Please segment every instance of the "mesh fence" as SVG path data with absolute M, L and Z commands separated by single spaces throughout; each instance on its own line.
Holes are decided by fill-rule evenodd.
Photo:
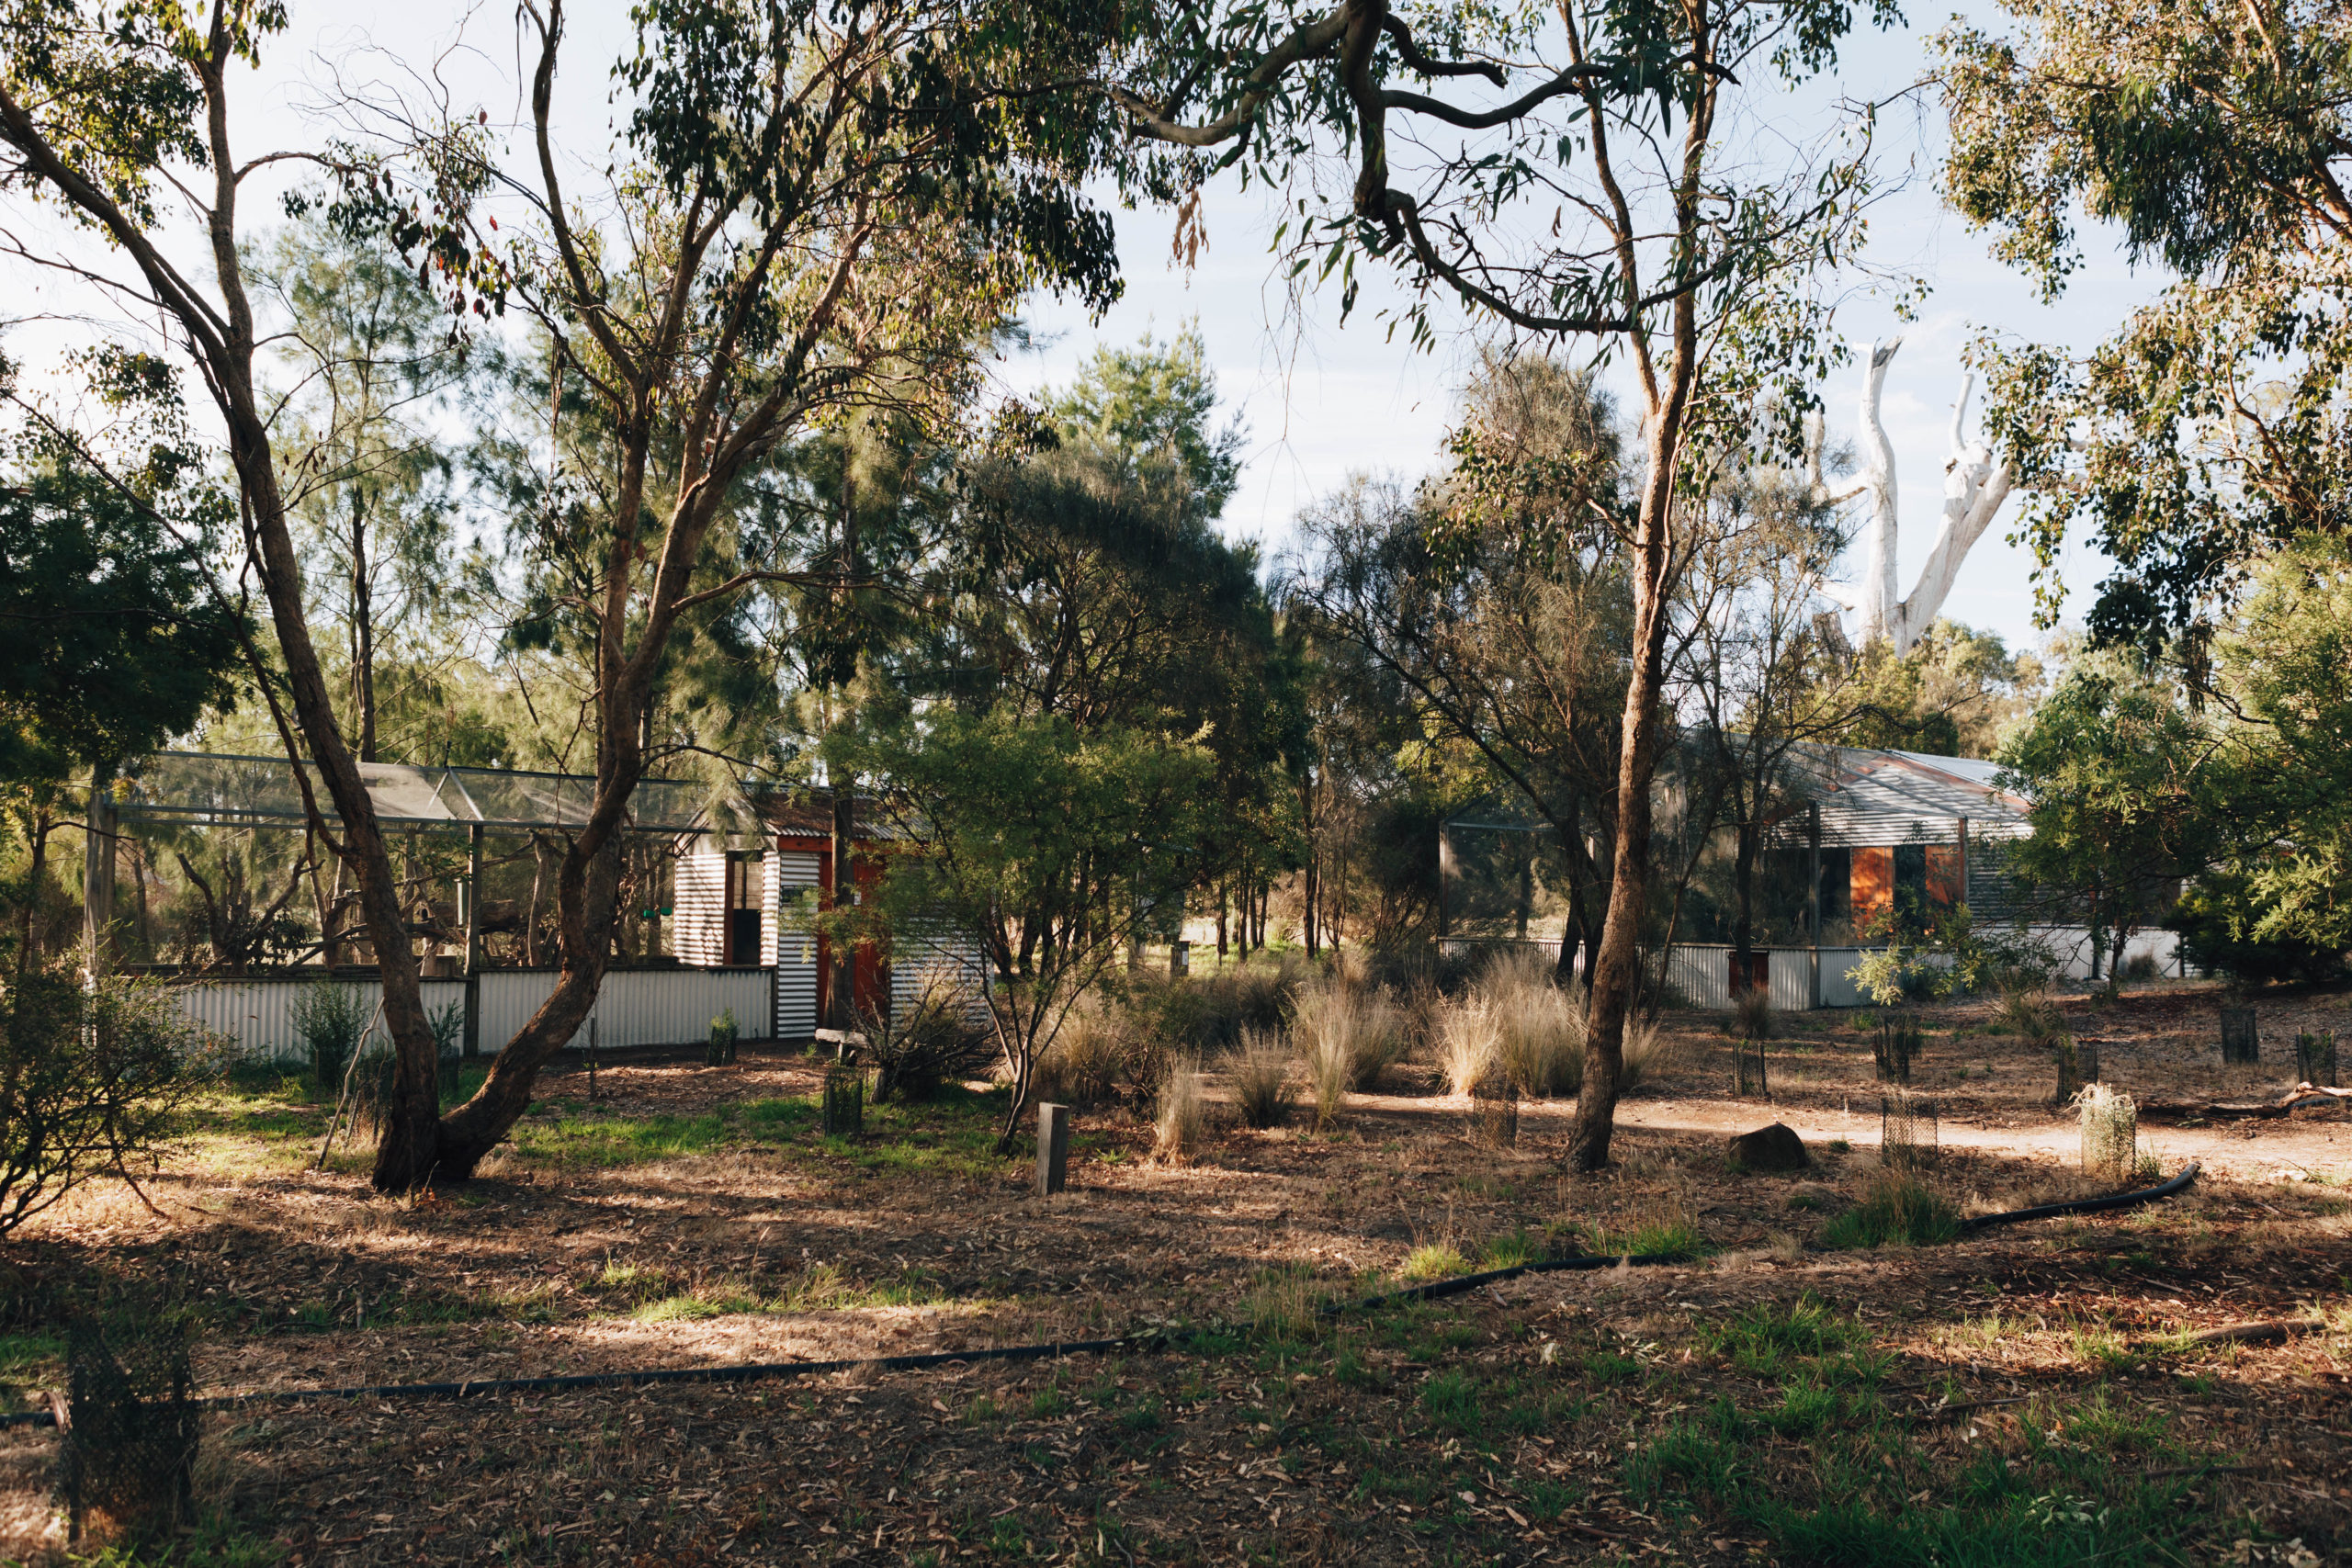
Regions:
M 1745 1039 L 1735 1043 L 1738 1094 L 1743 1097 L 1757 1096 L 1769 1097 L 1770 1089 L 1764 1044 L 1761 1040 Z
M 162 1536 L 190 1521 L 198 1429 L 186 1326 L 176 1315 L 153 1309 L 125 1309 L 77 1317 L 66 1326 L 67 1386 L 57 1485 L 75 1542 L 106 1545 Z
M 2335 1035 L 2333 1031 L 2323 1031 L 2315 1033 L 2299 1032 L 2296 1043 L 2298 1081 L 2314 1086 L 2337 1087 L 2337 1054 Z
M 1938 1106 L 1933 1099 L 1898 1089 L 1882 1096 L 1882 1162 L 1891 1168 L 1918 1169 L 1935 1163 L 1939 1151 Z

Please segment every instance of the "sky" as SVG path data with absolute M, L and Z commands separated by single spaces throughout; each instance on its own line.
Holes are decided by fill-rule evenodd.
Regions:
M 1213 186 L 1204 207 L 1208 246 L 1190 270 L 1172 264 L 1170 215 L 1152 209 L 1116 213 L 1126 296 L 1098 322 L 1072 304 L 1040 298 L 1028 311 L 1035 345 L 997 367 L 1001 390 L 1017 395 L 1069 381 L 1093 349 L 1197 326 L 1227 400 L 1248 427 L 1247 466 L 1223 525 L 1278 556 L 1294 544 L 1299 511 L 1359 471 L 1417 477 L 1433 468 L 1464 367 L 1475 359 L 1484 328 L 1464 315 L 1441 313 L 1438 346 L 1424 354 L 1390 341 L 1376 307 L 1397 296 L 1373 277 L 1356 315 L 1342 324 L 1335 289 L 1287 299 L 1267 247 L 1282 209 L 1276 192 Z M 2162 288 L 2161 277 L 2133 272 L 2095 230 L 2086 235 L 2086 266 L 2055 305 L 1990 255 L 1986 241 L 1939 203 L 1933 176 L 1941 146 L 1940 111 L 1917 95 L 1883 111 L 1877 141 L 1881 179 L 1891 187 L 1871 216 L 1871 265 L 1918 276 L 1929 288 L 1914 321 L 1898 322 L 1893 299 L 1859 291 L 1841 301 L 1836 324 L 1857 355 L 1823 388 L 1832 441 L 1853 437 L 1861 363 L 1871 342 L 1901 333 L 1883 406 L 1900 481 L 1902 590 L 1907 593 L 1938 528 L 1951 409 L 1961 384 L 1962 347 L 1980 329 L 2086 348 Z M 523 60 L 510 6 L 437 0 L 346 0 L 329 7 L 294 0 L 291 28 L 241 91 L 240 149 L 315 143 L 330 84 L 401 81 L 411 93 L 444 84 L 453 102 L 480 101 L 497 125 L 520 118 Z M 1930 36 L 1952 18 L 1937 12 L 1890 31 L 1849 39 L 1836 73 L 1765 103 L 1747 130 L 1756 149 L 1820 134 L 1852 100 L 1890 101 L 1931 67 Z M 599 161 L 615 119 L 605 70 L 630 45 L 625 8 L 610 1 L 575 13 L 558 99 L 562 137 L 583 164 Z M 2014 500 L 1970 556 L 1944 613 L 2023 646 L 2037 643 L 2030 555 L 2004 541 L 2018 514 Z M 2071 539 L 2061 570 L 2077 602 L 2100 574 L 2098 557 Z M 1979 4 L 1975 24 L 1999 29 L 1999 12 Z M 249 190 L 247 211 L 268 194 Z

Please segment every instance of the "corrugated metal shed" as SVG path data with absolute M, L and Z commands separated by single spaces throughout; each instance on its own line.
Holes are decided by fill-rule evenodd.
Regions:
M 1822 844 L 1832 846 L 1878 846 L 1956 842 L 1964 818 L 1971 840 L 2017 839 L 2029 834 L 2026 801 L 1996 786 L 1996 765 L 1987 761 L 1906 752 L 1824 746 L 1795 748 L 1790 757 L 1792 790 L 1819 807 Z M 1794 813 L 1781 823 L 1781 842 L 1804 843 L 1807 829 L 1804 816 Z

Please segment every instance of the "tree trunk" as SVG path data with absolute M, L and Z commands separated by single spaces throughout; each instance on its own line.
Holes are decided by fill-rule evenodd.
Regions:
M 1657 758 L 1657 711 L 1661 696 L 1672 560 L 1669 530 L 1681 416 L 1690 384 L 1695 339 L 1687 299 L 1677 306 L 1677 355 L 1670 375 L 1672 391 L 1650 415 L 1645 490 L 1634 547 L 1634 658 L 1623 711 L 1609 904 L 1591 979 L 1586 1063 L 1567 1158 L 1577 1170 L 1594 1171 L 1607 1168 L 1621 1072 L 1623 1032 L 1640 976 L 1639 930 L 1646 901 L 1653 821 L 1652 787 Z
M 832 784 L 832 827 L 833 908 L 845 911 L 856 902 L 856 877 L 854 861 L 854 781 Z M 854 953 L 851 943 L 837 935 L 831 945 L 832 966 L 830 986 L 829 1027 L 851 1032 L 857 1028 L 854 993 Z
M 358 737 L 358 761 L 368 763 L 379 761 L 373 671 L 372 582 L 368 563 L 366 528 L 360 486 L 354 484 L 351 489 L 352 615 L 352 679 L 354 716 Z

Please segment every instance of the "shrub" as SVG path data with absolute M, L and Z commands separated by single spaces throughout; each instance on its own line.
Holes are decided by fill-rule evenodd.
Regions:
M 886 1016 L 869 1010 L 861 1022 L 867 1043 L 863 1050 L 877 1068 L 875 1088 L 876 1102 L 928 1100 L 949 1080 L 960 1080 L 981 1070 L 996 1053 L 991 1036 L 970 1024 L 971 1009 L 959 990 L 946 985 L 933 985 L 899 1016 Z
M 1171 1164 L 1188 1162 L 1197 1152 L 1206 1130 L 1197 1066 L 1189 1062 L 1172 1062 L 1163 1077 L 1159 1093 L 1156 1124 L 1155 1154 Z
M 1122 1020 L 1091 998 L 1069 1009 L 1052 1042 L 1033 1066 L 1032 1098 L 1076 1105 L 1096 1105 L 1115 1098 L 1122 1077 L 1130 1073 L 1130 1043 Z
M 218 1077 L 226 1066 L 226 1044 L 188 1020 L 162 988 L 151 983 L 107 977 L 87 991 L 70 970 L 32 969 L 19 975 L 0 1001 L 0 1236 L 92 1179 L 110 1175 L 131 1180 L 155 1168 L 160 1148 L 175 1134 L 188 1101 Z
M 1892 1246 L 1941 1245 L 1958 1238 L 1961 1219 L 1955 1207 L 1917 1175 L 1903 1170 L 1883 1170 L 1874 1179 L 1860 1203 L 1831 1221 L 1823 1233 L 1824 1243 L 1832 1248 L 1855 1249 Z
M 1586 1013 L 1581 991 L 1564 991 L 1553 983 L 1553 965 L 1539 950 L 1517 949 L 1498 956 L 1479 981 L 1476 994 L 1484 1001 L 1495 1031 L 1499 1066 L 1521 1093 L 1536 1099 L 1573 1096 L 1580 1089 L 1586 1041 Z
M 1279 1037 L 1267 1031 L 1247 1030 L 1228 1061 L 1228 1075 L 1244 1123 L 1252 1128 L 1264 1129 L 1281 1125 L 1287 1118 L 1293 1100 L 1289 1054 Z
M 1352 1061 L 1348 1036 L 1338 1029 L 1305 1031 L 1296 1037 L 1301 1041 L 1303 1060 L 1315 1103 L 1318 1126 L 1328 1127 L 1335 1122 L 1343 1107 L 1352 1075 Z
M 2086 1174 L 2121 1184 L 2132 1180 L 2138 1168 L 2136 1143 L 2137 1107 L 2131 1095 L 2096 1082 L 2082 1090 L 2076 1100 L 2080 1121 L 2082 1167 Z
M 2148 981 L 2155 979 L 2158 974 L 2157 961 L 2153 953 L 2143 953 L 2127 957 L 2121 967 L 2122 978 L 2134 981 Z
M 358 988 L 333 983 L 306 986 L 294 1003 L 291 1017 L 310 1059 L 314 1082 L 322 1092 L 338 1093 L 347 1066 L 359 1045 L 372 1011 Z
M 1734 998 L 1734 1031 L 1736 1038 L 1748 1042 L 1767 1041 L 1776 1036 L 1777 1015 L 1767 989 L 1759 987 L 1747 988 Z
M 2047 1048 L 2063 1028 L 2062 1015 L 2048 993 L 2042 976 L 2030 972 L 2010 972 L 2001 979 L 2001 998 L 1996 1015 L 2000 1023 L 2021 1036 L 2027 1043 L 2037 1048 Z

